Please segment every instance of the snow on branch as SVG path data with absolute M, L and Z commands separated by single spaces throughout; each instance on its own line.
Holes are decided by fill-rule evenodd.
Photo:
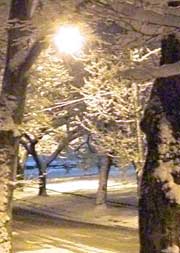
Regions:
M 140 24 L 145 24 L 143 23 L 154 25 L 170 27 L 175 28 L 179 28 L 180 26 L 180 9 L 178 8 L 173 8 L 166 6 L 162 6 L 165 8 L 161 8 L 162 12 L 159 12 L 159 9 L 147 9 L 135 5 L 124 1 L 114 0 L 111 1 L 111 3 L 106 3 L 99 0 L 99 1 L 96 0 L 95 3 L 90 6 L 87 8 L 92 10 L 90 11 L 94 11 L 96 12 L 98 8 L 104 8 L 109 11 L 107 13 L 114 12 L 115 17 L 124 18 L 127 22 L 129 19 L 129 23 L 132 23 L 133 20 L 136 21 L 140 22 Z
M 152 10 L 145 10 L 144 8 L 140 7 L 136 7 L 135 5 L 117 1 L 118 0 L 114 0 L 112 4 L 112 8 L 118 13 L 125 16 L 130 17 L 128 18 L 133 19 L 141 22 L 145 22 L 151 24 L 155 24 L 165 26 L 176 27 L 176 28 L 180 26 L 180 10 L 179 13 L 179 17 L 177 14 L 177 9 L 176 11 L 176 15 L 172 14 L 172 9 L 167 6 L 166 10 L 166 14 L 161 14 L 156 12 Z M 170 8 L 170 13 L 168 13 L 168 11 Z
M 177 62 L 172 64 L 165 64 L 161 66 L 157 67 L 151 67 L 147 65 L 137 67 L 120 72 L 120 76 L 123 78 L 127 79 L 142 80 L 144 81 L 152 79 L 167 77 L 178 75 L 180 75 L 180 61 Z

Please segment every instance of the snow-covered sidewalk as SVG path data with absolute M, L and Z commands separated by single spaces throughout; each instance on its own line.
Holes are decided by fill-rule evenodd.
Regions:
M 37 190 L 37 185 L 27 184 L 24 189 L 24 191 L 20 191 L 16 190 L 14 196 L 14 207 L 16 207 L 33 210 L 35 212 L 42 213 L 46 215 L 75 221 L 111 226 L 123 226 L 135 229 L 137 229 L 138 224 L 137 219 L 137 204 L 136 183 L 132 179 L 130 182 L 126 181 L 121 181 L 117 178 L 111 177 L 108 182 L 108 203 L 107 207 L 95 206 L 95 197 L 98 185 L 98 180 L 97 176 L 75 178 L 66 178 L 50 181 L 47 186 L 48 192 L 48 197 L 43 197 L 37 196 L 38 188 Z

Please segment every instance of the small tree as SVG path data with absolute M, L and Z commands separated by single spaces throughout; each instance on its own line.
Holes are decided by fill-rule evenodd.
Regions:
M 28 154 L 32 156 L 35 162 L 39 172 L 39 195 L 42 196 L 47 196 L 47 191 L 46 187 L 47 179 L 48 166 L 52 163 L 63 150 L 65 150 L 70 143 L 71 142 L 77 138 L 78 138 L 83 134 L 81 130 L 82 129 L 75 129 L 71 132 L 67 132 L 69 133 L 63 137 L 62 137 L 60 142 L 55 149 L 48 158 L 44 159 L 43 159 L 41 155 L 38 154 L 38 150 L 36 147 L 39 141 L 38 138 L 35 138 L 27 134 L 23 135 L 20 142 L 24 147 L 28 153 Z M 44 144 L 47 145 L 47 144 L 48 143 Z

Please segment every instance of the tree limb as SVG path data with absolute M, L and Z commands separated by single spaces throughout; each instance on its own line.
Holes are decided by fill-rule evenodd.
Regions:
M 30 69 L 34 62 L 37 58 L 43 49 L 44 49 L 49 45 L 47 44 L 49 43 L 45 42 L 45 38 L 41 38 L 37 40 L 36 40 L 31 47 L 24 58 L 21 64 L 20 71 L 21 69 L 21 72 L 25 73 Z
M 121 77 L 127 79 L 132 80 L 130 79 L 146 81 L 151 79 L 162 78 L 178 75 L 180 75 L 180 61 L 177 62 L 172 64 L 165 64 L 161 66 L 157 67 L 142 66 L 126 70 L 119 73 Z
M 175 28 L 179 27 L 180 21 L 180 16 L 175 15 L 171 14 L 168 13 L 168 5 L 166 11 L 166 15 L 158 13 L 152 10 L 145 10 L 144 8 L 135 6 L 135 5 L 117 1 L 118 0 L 114 0 L 116 1 L 113 1 L 112 6 L 113 10 L 120 14 L 135 20 L 139 21 L 143 23 L 144 22 L 151 24 L 167 26 L 171 27 L 175 27 Z
M 28 153 L 29 154 L 31 154 L 31 149 L 30 145 L 28 145 L 26 141 L 22 139 L 21 138 L 20 143 L 25 149 Z
M 99 0 L 95 0 L 97 1 L 84 1 L 84 8 L 86 7 L 90 12 L 95 13 L 101 13 L 102 16 L 104 12 L 102 9 L 106 9 L 106 14 L 113 15 L 113 13 L 116 18 L 122 19 L 126 19 L 129 24 L 132 24 L 133 20 L 137 21 L 141 24 L 140 25 L 144 24 L 144 23 L 153 25 L 164 26 L 174 28 L 179 28 L 180 20 L 180 10 L 177 8 L 173 8 L 173 9 L 167 5 L 167 7 L 163 9 L 161 8 L 162 9 L 162 13 L 157 12 L 154 10 L 150 9 L 146 9 L 142 7 L 139 7 L 134 4 L 128 3 L 124 1 L 114 0 L 109 3 L 106 3 Z
M 47 166 L 51 165 L 50 164 L 58 155 L 65 147 L 67 147 L 70 142 L 80 137 L 80 135 L 81 137 L 83 133 L 79 128 L 77 129 L 76 129 L 72 131 L 67 135 L 69 136 L 64 137 L 61 142 L 58 146 L 57 148 L 51 155 L 46 162 Z

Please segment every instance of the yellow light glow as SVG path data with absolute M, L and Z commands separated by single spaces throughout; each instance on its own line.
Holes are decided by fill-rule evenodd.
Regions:
M 68 54 L 75 55 L 80 54 L 84 43 L 84 38 L 81 34 L 79 29 L 78 28 L 74 26 L 67 25 L 60 28 L 55 35 L 54 40 L 54 42 L 59 51 Z

